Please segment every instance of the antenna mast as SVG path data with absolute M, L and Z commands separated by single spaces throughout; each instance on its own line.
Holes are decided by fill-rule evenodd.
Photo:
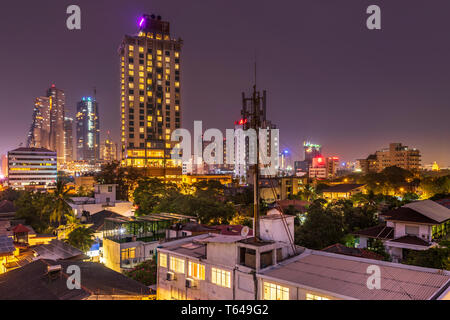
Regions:
M 257 91 L 256 84 L 256 69 L 257 65 L 255 60 L 255 77 L 254 81 L 253 92 L 250 98 L 246 98 L 244 93 L 242 94 L 243 102 L 242 115 L 244 120 L 244 130 L 254 129 L 256 134 L 256 147 L 255 145 L 256 159 L 255 164 L 252 165 L 252 169 L 254 194 L 254 233 L 256 241 L 260 239 L 259 220 L 260 210 L 259 206 L 260 202 L 259 181 L 259 131 L 265 119 L 264 118 L 265 114 L 264 110 L 266 103 L 265 99 L 266 95 L 261 96 L 260 92 Z M 250 151 L 253 148 L 249 148 Z

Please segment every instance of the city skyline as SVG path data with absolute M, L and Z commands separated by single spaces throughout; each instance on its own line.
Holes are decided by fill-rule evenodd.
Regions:
M 74 116 L 76 101 L 91 93 L 93 87 L 98 87 L 98 100 L 102 102 L 101 115 L 102 141 L 107 130 L 111 130 L 113 141 L 120 142 L 120 124 L 119 85 L 120 69 L 118 49 L 124 35 L 137 33 L 138 18 L 145 13 L 158 14 L 171 23 L 173 33 L 184 40 L 182 73 L 183 77 L 183 128 L 191 129 L 194 120 L 203 120 L 207 128 L 232 128 L 239 115 L 241 90 L 249 91 L 253 83 L 253 68 L 256 52 L 258 89 L 269 91 L 268 118 L 280 127 L 281 149 L 289 148 L 295 159 L 301 159 L 302 141 L 311 140 L 322 145 L 324 155 L 338 155 L 345 161 L 363 158 L 393 142 L 399 142 L 422 151 L 422 165 L 436 160 L 441 166 L 448 166 L 450 149 L 445 120 L 448 116 L 450 66 L 446 62 L 450 47 L 443 41 L 445 33 L 445 8 L 450 6 L 442 1 L 426 7 L 413 0 L 383 5 L 384 29 L 377 34 L 365 30 L 365 5 L 353 0 L 346 8 L 328 1 L 321 4 L 304 3 L 273 6 L 263 0 L 259 6 L 239 3 L 240 12 L 229 10 L 239 5 L 234 1 L 224 4 L 200 2 L 188 5 L 174 0 L 166 4 L 156 0 L 151 6 L 142 1 L 131 1 L 126 4 L 118 3 L 110 10 L 99 9 L 112 2 L 98 1 L 94 3 L 79 1 L 83 15 L 82 30 L 75 32 L 65 29 L 65 4 L 52 5 L 49 12 L 60 18 L 36 25 L 38 16 L 44 13 L 44 6 L 31 4 L 24 8 L 17 4 L 2 4 L 2 12 L 9 11 L 10 15 L 0 20 L 0 31 L 15 50 L 6 50 L 0 54 L 0 61 L 17 61 L 3 66 L 0 84 L 5 90 L 0 93 L 1 111 L 16 110 L 11 121 L 3 122 L 0 140 L 0 153 L 4 154 L 25 142 L 32 115 L 34 97 L 42 95 L 42 89 L 53 83 L 66 92 L 68 115 Z M 37 37 L 30 43 L 19 41 L 30 34 L 27 26 L 32 24 Z M 7 28 L 20 13 L 26 22 L 19 28 Z M 31 44 L 35 50 L 33 59 L 25 59 L 23 53 Z M 49 34 L 62 39 L 56 43 L 43 41 Z M 423 15 L 423 24 L 413 23 L 419 12 Z M 258 18 L 246 18 L 253 9 L 257 10 Z M 273 37 L 273 44 L 267 47 L 267 37 Z M 405 14 L 402 9 L 407 2 L 410 7 Z M 278 18 L 277 25 L 268 22 L 274 17 Z M 233 19 L 220 15 L 225 10 Z M 203 21 L 193 25 L 190 20 Z M 177 10 L 170 9 L 178 2 Z

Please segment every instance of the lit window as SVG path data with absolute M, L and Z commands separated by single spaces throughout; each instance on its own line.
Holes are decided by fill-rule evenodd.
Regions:
M 306 300 L 329 300 L 329 299 L 325 297 L 312 294 L 308 294 L 310 293 L 306 294 Z
M 277 285 L 272 283 L 266 282 L 264 282 L 264 300 L 289 300 L 289 288 Z
M 143 53 L 144 52 L 144 48 L 143 47 L 139 47 L 139 52 Z
M 128 249 L 122 249 L 121 252 L 121 260 L 135 259 L 135 248 L 130 248 Z
M 129 46 L 129 51 L 133 51 L 134 50 L 134 46 L 130 45 Z
M 205 266 L 200 264 L 189 261 L 188 266 L 188 276 L 201 280 L 205 280 Z
M 178 58 L 179 58 L 179 52 L 175 52 L 175 57 Z
M 231 288 L 231 275 L 230 271 L 222 270 L 223 269 L 212 268 L 212 283 L 223 287 Z
M 159 260 L 160 258 L 159 263 L 160 267 L 168 268 L 167 267 L 167 255 L 162 253 L 159 254 Z
M 170 270 L 179 273 L 185 273 L 185 261 L 182 259 L 181 259 L 174 257 L 171 256 L 170 259 Z

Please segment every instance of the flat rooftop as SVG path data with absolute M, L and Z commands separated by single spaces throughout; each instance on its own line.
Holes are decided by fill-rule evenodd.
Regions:
M 328 295 L 350 299 L 371 300 L 425 300 L 434 298 L 441 290 L 450 285 L 450 272 L 368 259 L 347 256 L 311 250 L 307 250 L 301 255 L 286 261 L 266 271 L 259 273 L 263 277 L 271 277 L 273 281 L 312 289 Z M 369 290 L 366 284 L 368 277 L 367 268 L 371 265 L 379 266 L 381 271 L 381 289 Z

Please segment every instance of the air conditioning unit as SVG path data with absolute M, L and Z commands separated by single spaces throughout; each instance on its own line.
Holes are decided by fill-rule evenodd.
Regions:
M 175 280 L 175 274 L 172 272 L 168 272 L 166 276 L 166 280 L 168 281 L 172 281 Z
M 196 285 L 195 281 L 192 279 L 186 279 L 186 288 L 194 288 Z

